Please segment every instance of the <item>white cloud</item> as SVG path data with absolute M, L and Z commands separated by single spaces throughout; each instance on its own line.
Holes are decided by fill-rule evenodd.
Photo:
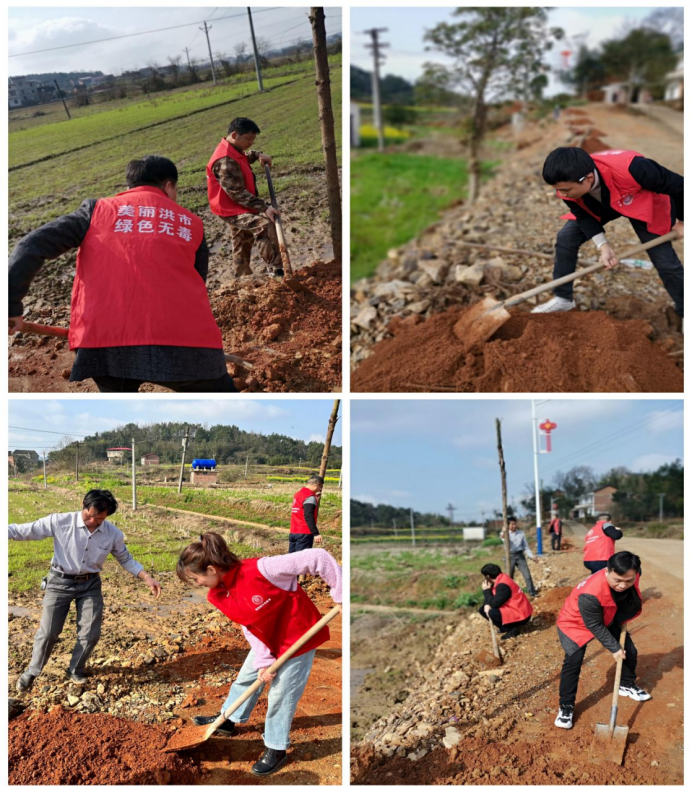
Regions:
M 320 433 L 313 433 L 308 437 L 308 442 L 315 442 L 324 443 L 326 439 L 324 434 Z
M 403 498 L 412 496 L 409 491 L 401 490 L 390 490 L 386 492 L 391 496 L 396 497 Z
M 674 462 L 677 458 L 675 456 L 657 453 L 653 453 L 640 456 L 634 459 L 629 467 L 633 472 L 640 473 L 653 471 L 659 468 L 660 466 Z
M 649 414 L 648 421 L 647 432 L 651 434 L 678 430 L 682 431 L 684 424 L 684 413 L 682 409 L 676 410 L 655 411 Z
M 376 499 L 375 496 L 368 494 L 356 494 L 352 495 L 352 499 L 360 502 L 374 504 L 381 503 L 381 500 Z
M 220 400 L 198 401 L 194 403 L 194 410 L 189 402 L 177 400 L 168 400 L 157 403 L 156 411 L 157 415 L 156 420 L 169 419 L 195 421 L 217 421 L 226 423 L 237 421 L 246 421 L 250 419 L 274 419 L 286 416 L 288 412 L 284 409 L 260 400 Z

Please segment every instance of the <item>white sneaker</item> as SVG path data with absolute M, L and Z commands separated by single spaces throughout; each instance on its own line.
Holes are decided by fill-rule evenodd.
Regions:
M 569 300 L 556 296 L 547 302 L 534 308 L 531 313 L 548 313 L 566 311 L 576 308 L 576 304 L 574 300 Z
M 573 726 L 573 719 L 574 707 L 568 705 L 566 706 L 560 706 L 559 712 L 555 721 L 554 726 L 565 729 L 571 729 Z
M 646 701 L 652 699 L 651 695 L 636 685 L 626 686 L 621 685 L 619 688 L 619 695 L 622 696 L 628 697 L 636 701 Z

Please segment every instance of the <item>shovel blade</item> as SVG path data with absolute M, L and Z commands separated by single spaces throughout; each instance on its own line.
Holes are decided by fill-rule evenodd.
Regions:
M 609 725 L 597 723 L 590 755 L 590 761 L 594 763 L 601 763 L 603 760 L 612 762 L 618 765 L 622 765 L 629 729 L 629 727 L 623 726 L 616 726 L 611 736 Z
M 490 298 L 486 298 L 474 305 L 463 314 L 454 326 L 454 334 L 462 342 L 465 352 L 469 351 L 472 347 L 488 340 L 510 317 L 509 312 L 504 308 L 503 304 Z
M 173 734 L 163 751 L 169 753 L 188 750 L 206 742 L 213 733 L 216 725 L 208 726 L 191 726 L 182 728 Z

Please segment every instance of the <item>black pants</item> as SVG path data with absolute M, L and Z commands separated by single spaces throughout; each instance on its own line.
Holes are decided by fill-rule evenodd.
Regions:
M 312 548 L 314 543 L 314 535 L 301 533 L 297 534 L 289 534 L 289 548 L 288 553 L 296 552 Z
M 503 633 L 526 624 L 530 621 L 530 616 L 523 620 L 503 625 L 502 620 L 502 615 L 500 609 L 490 608 L 489 615 L 490 619 L 497 628 Z M 489 619 L 484 610 L 484 605 L 479 608 L 479 612 L 484 619 Z
M 514 579 L 515 568 L 518 568 L 521 572 L 530 595 L 535 597 L 536 593 L 535 586 L 529 569 L 528 562 L 523 551 L 522 552 L 510 554 L 510 569 L 509 574 L 510 578 Z
M 584 561 L 583 564 L 592 574 L 597 572 L 607 567 L 607 560 L 603 561 L 589 561 L 591 562 Z
M 684 269 L 671 243 L 671 241 L 647 250 L 647 253 L 657 271 L 666 290 L 673 301 L 676 313 L 682 317 L 684 313 L 683 289 L 684 277 Z M 576 270 L 579 247 L 588 241 L 577 221 L 569 219 L 557 235 L 553 278 L 556 279 L 572 273 Z M 657 236 L 648 230 L 644 221 L 629 219 L 632 226 L 640 241 L 645 244 Z M 558 287 L 553 291 L 556 296 L 569 300 L 573 300 L 573 281 Z
M 177 392 L 190 393 L 238 393 L 230 375 L 226 373 L 219 378 L 204 380 L 157 382 L 153 383 Z M 137 393 L 141 385 L 148 381 L 136 379 L 105 376 L 93 377 L 100 393 Z
M 559 696 L 561 705 L 575 705 L 581 667 L 585 655 L 587 644 L 569 656 L 565 655 L 561 672 Z M 623 663 L 621 679 L 621 685 L 628 686 L 635 684 L 636 678 L 637 650 L 629 634 L 626 635 L 625 648 L 626 657 Z M 621 625 L 614 621 L 608 629 L 618 642 L 620 640 Z
M 551 533 L 551 549 L 560 551 L 561 546 L 561 534 Z

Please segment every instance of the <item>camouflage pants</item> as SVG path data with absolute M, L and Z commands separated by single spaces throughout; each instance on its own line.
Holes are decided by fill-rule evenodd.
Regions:
M 253 274 L 250 264 L 253 245 L 256 244 L 258 252 L 267 265 L 268 271 L 273 272 L 282 267 L 278 240 L 274 223 L 265 216 L 249 213 L 224 218 L 230 227 L 232 240 L 234 267 L 234 277 Z

